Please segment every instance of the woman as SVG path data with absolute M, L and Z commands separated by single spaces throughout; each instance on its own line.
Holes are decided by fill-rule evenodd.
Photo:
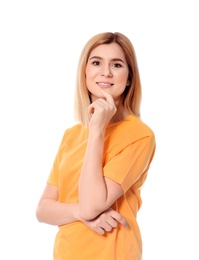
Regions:
M 59 230 L 55 238 L 54 253 L 54 260 L 94 260 L 120 260 L 125 259 L 138 260 L 142 259 L 142 242 L 138 224 L 136 220 L 136 215 L 141 205 L 140 189 L 145 181 L 155 150 L 155 138 L 153 132 L 140 118 L 141 85 L 135 51 L 129 39 L 124 34 L 107 32 L 96 35 L 89 40 L 82 51 L 79 62 L 76 87 L 76 111 L 78 123 L 65 131 L 45 188 L 38 205 L 36 213 L 37 219 L 41 222 L 58 226 Z

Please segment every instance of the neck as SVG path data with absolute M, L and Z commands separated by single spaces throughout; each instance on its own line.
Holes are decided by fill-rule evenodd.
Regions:
M 123 106 L 117 106 L 117 111 L 116 113 L 112 118 L 109 123 L 109 124 L 117 122 L 122 120 L 128 116 L 129 114 L 124 108 Z

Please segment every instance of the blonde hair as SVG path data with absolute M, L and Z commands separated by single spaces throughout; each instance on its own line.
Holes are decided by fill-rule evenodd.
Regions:
M 80 57 L 77 72 L 76 84 L 75 97 L 75 117 L 81 124 L 88 125 L 89 119 L 88 111 L 88 107 L 91 102 L 86 84 L 86 77 L 85 75 L 86 71 L 86 67 L 88 60 L 90 54 L 93 49 L 100 45 L 105 44 L 109 44 L 115 42 L 120 45 L 124 52 L 125 57 L 129 68 L 129 75 L 130 85 L 126 87 L 126 88 L 123 94 L 123 104 L 124 108 L 130 113 L 140 117 L 141 92 L 141 85 L 138 66 L 135 51 L 133 46 L 130 40 L 124 35 L 118 32 L 113 33 L 109 32 L 104 32 L 94 36 L 87 42 L 82 51 Z

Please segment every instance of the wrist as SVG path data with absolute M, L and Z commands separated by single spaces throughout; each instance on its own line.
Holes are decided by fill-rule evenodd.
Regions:
M 99 139 L 97 138 L 101 139 L 99 138 L 104 138 L 105 129 L 98 127 L 90 127 L 89 130 L 89 138 L 90 138 Z

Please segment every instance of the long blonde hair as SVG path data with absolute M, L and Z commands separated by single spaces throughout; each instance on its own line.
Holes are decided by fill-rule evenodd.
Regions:
M 125 57 L 129 68 L 129 75 L 130 85 L 126 87 L 126 88 L 123 94 L 123 104 L 124 108 L 130 113 L 140 117 L 141 92 L 141 85 L 138 66 L 135 51 L 133 46 L 130 40 L 124 35 L 118 32 L 113 33 L 109 32 L 104 32 L 94 36 L 87 42 L 82 51 L 80 57 L 77 72 L 76 84 L 75 97 L 75 117 L 81 124 L 88 125 L 89 119 L 88 111 L 88 107 L 91 102 L 86 84 L 86 67 L 88 60 L 90 54 L 93 49 L 100 45 L 105 44 L 109 44 L 115 42 L 120 45 L 124 52 Z

